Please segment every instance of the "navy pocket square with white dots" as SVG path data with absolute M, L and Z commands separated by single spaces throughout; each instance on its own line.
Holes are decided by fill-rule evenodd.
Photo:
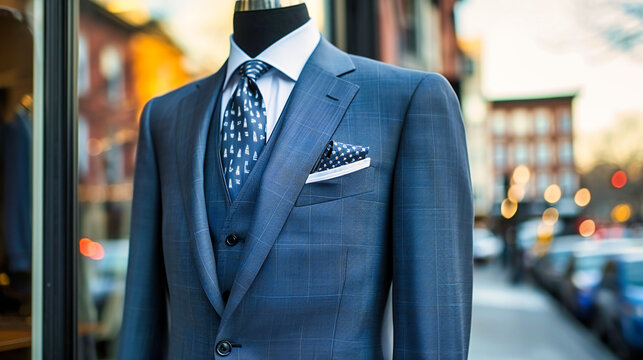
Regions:
M 348 174 L 370 166 L 370 157 L 368 157 L 369 146 L 354 145 L 331 140 L 327 145 L 324 151 L 315 165 L 312 172 L 307 178 L 306 183 L 316 182 L 330 179 Z

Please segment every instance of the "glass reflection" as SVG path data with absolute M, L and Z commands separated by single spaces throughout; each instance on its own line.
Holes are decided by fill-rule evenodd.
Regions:
M 31 329 L 31 275 L 32 237 L 31 208 L 32 204 L 31 179 L 33 56 L 33 39 L 30 1 L 0 1 L 0 74 L 0 359 L 30 359 Z
M 133 177 L 139 116 L 145 103 L 152 98 L 179 87 L 192 80 L 210 75 L 220 67 L 227 57 L 234 2 L 215 2 L 207 0 L 196 0 L 186 7 L 183 2 L 174 0 L 149 1 L 79 0 L 78 59 L 78 174 L 79 221 L 78 324 L 78 353 L 80 359 L 110 359 L 116 356 L 117 340 L 121 325 L 130 225 Z M 312 16 L 323 26 L 322 11 L 322 0 L 307 1 Z

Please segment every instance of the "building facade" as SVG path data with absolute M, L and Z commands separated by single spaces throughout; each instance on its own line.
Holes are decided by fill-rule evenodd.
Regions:
M 499 99 L 489 101 L 489 108 L 486 122 L 486 126 L 490 141 L 492 164 L 494 201 L 498 202 L 505 198 L 505 177 L 511 174 L 516 167 L 522 165 L 526 166 L 530 172 L 530 181 L 526 184 L 524 201 L 541 201 L 545 190 L 549 185 L 556 184 L 560 186 L 563 198 L 572 198 L 579 187 L 579 176 L 574 163 L 572 105 L 575 94 L 517 99 Z
M 350 53 L 380 60 L 392 64 L 424 71 L 438 72 L 444 75 L 455 89 L 456 93 L 460 94 L 461 63 L 461 53 L 457 43 L 454 19 L 454 8 L 456 0 L 330 0 L 326 3 L 328 21 L 325 32 L 334 44 Z

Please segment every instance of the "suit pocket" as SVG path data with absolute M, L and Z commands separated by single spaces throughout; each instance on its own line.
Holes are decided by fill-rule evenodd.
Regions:
M 375 182 L 375 166 L 370 166 L 365 168 L 345 175 L 322 181 L 305 184 L 296 201 L 294 206 L 304 206 L 342 199 L 370 192 L 374 190 Z

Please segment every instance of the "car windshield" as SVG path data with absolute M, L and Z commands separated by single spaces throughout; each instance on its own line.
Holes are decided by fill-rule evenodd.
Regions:
M 579 257 L 576 261 L 576 271 L 590 271 L 600 269 L 605 263 L 608 257 L 604 255 L 593 255 L 591 256 L 587 256 Z
M 487 237 L 492 236 L 492 232 L 485 228 L 477 228 L 475 229 L 474 230 L 474 238 L 483 238 Z
M 627 284 L 637 286 L 643 286 L 643 261 L 638 261 L 636 262 L 630 262 L 625 264 L 624 269 L 625 280 Z
M 557 270 L 561 272 L 566 268 L 568 264 L 571 257 L 572 252 L 559 252 L 557 253 L 551 253 L 550 256 L 550 261 L 553 269 Z

